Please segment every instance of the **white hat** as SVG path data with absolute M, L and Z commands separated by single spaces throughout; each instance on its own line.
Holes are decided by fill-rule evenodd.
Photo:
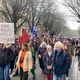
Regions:
M 47 45 L 47 49 L 52 48 L 50 45 Z

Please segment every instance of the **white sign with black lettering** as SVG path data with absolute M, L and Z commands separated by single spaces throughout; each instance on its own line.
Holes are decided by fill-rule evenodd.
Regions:
M 15 41 L 14 28 L 14 23 L 0 23 L 0 43 L 14 43 Z

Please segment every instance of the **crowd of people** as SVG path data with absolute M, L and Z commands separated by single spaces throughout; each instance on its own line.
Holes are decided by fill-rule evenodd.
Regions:
M 62 35 L 56 36 L 55 35 L 51 36 L 48 34 L 44 34 L 46 35 L 43 35 L 39 37 L 31 37 L 27 43 L 20 45 L 19 46 L 18 39 L 16 39 L 14 44 L 0 44 L 0 80 L 11 80 L 10 78 L 10 74 L 13 74 L 15 68 L 15 74 L 12 76 L 17 75 L 18 75 L 20 76 L 20 80 L 28 80 L 28 76 L 30 73 L 31 72 L 33 76 L 33 80 L 36 80 L 36 75 L 37 75 L 35 71 L 36 69 L 36 61 L 38 57 L 39 67 L 41 68 L 42 72 L 44 75 L 44 80 L 66 80 L 66 77 L 68 77 L 69 71 L 72 61 L 72 56 L 78 56 L 79 66 L 80 68 L 80 40 L 76 38 L 63 37 Z M 76 50 L 76 54 L 74 54 L 74 47 Z M 19 74 L 18 71 L 20 71 L 20 75 Z

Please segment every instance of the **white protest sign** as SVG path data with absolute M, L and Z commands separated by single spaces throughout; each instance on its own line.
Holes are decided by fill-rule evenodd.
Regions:
M 14 43 L 15 42 L 14 29 L 14 23 L 0 23 L 0 43 Z

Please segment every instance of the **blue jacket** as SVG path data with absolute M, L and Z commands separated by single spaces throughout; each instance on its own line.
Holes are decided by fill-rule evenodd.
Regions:
M 71 59 L 67 53 L 66 51 L 62 50 L 59 54 L 58 51 L 55 51 L 54 54 L 54 71 L 55 75 L 60 76 L 63 74 L 66 74 L 70 67 L 71 63 Z

